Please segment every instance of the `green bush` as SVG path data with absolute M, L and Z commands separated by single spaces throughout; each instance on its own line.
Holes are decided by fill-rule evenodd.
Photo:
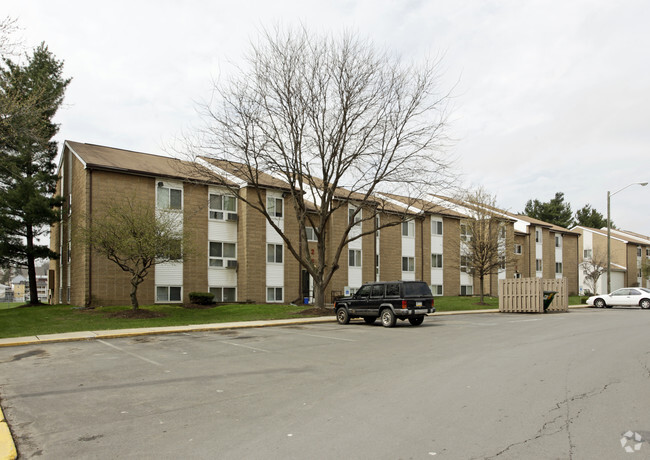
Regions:
M 190 292 L 189 295 L 190 302 L 194 304 L 203 305 L 210 305 L 215 303 L 214 298 L 214 294 L 210 293 L 200 292 Z

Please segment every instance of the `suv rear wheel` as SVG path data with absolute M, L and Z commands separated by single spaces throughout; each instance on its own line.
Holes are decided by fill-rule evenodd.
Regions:
M 384 327 L 392 327 L 394 326 L 396 321 L 396 317 L 392 310 L 390 308 L 386 308 L 381 312 L 380 319 L 381 317 L 381 322 Z
M 416 317 L 411 317 L 408 319 L 411 325 L 416 326 L 418 326 L 422 324 L 424 320 L 424 316 L 414 316 Z
M 349 313 L 345 307 L 341 307 L 337 309 L 336 314 L 337 319 L 338 323 L 344 325 L 349 323 L 350 321 Z

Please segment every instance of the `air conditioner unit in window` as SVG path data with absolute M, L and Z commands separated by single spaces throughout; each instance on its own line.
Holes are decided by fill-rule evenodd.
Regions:
M 227 268 L 232 268 L 236 269 L 238 266 L 238 262 L 235 260 L 228 260 L 227 263 Z
M 230 221 L 238 221 L 238 215 L 234 213 L 228 213 L 227 216 L 227 220 Z

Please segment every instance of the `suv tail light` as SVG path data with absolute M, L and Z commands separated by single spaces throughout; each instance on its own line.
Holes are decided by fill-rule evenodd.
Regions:
M 407 309 L 407 302 L 406 300 L 402 300 L 402 309 Z

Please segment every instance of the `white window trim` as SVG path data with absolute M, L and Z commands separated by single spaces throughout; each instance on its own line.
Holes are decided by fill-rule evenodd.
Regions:
M 348 266 L 351 267 L 358 268 L 362 267 L 362 250 L 358 249 L 349 249 L 348 252 Z M 354 253 L 354 265 L 350 265 L 350 255 Z
M 155 303 L 160 303 L 164 304 L 169 303 L 182 303 L 183 295 L 183 286 L 173 285 L 155 285 Z M 170 288 L 180 288 L 180 300 L 158 300 L 158 288 L 167 288 L 167 298 L 170 299 Z
M 165 184 L 161 181 L 157 181 L 158 185 L 156 186 L 156 209 L 159 209 L 179 212 L 183 210 L 184 201 L 183 192 L 184 192 L 182 187 L 174 186 L 170 184 Z M 171 190 L 175 190 L 180 192 L 180 208 L 172 208 L 169 206 L 165 208 L 158 207 L 159 199 L 159 195 L 162 190 L 166 190 L 168 195 L 168 201 L 171 206 Z M 164 184 L 160 186 L 159 184 Z
M 266 248 L 267 246 L 267 259 L 266 257 L 267 264 L 282 265 L 284 262 L 284 245 L 279 243 L 267 243 Z M 281 255 L 282 253 L 282 260 L 278 262 L 277 260 L 276 253 L 277 255 L 276 250 L 278 246 L 282 248 Z M 273 261 L 269 261 L 269 255 L 272 254 L 273 256 Z M 269 246 L 273 246 L 273 250 L 271 251 Z
M 414 273 L 416 270 L 415 261 L 415 257 L 409 256 L 402 256 L 402 272 L 405 273 Z M 407 260 L 407 270 L 404 270 L 404 264 L 406 258 Z M 412 270 L 410 269 L 411 267 L 411 261 L 413 262 L 412 265 Z
M 231 302 L 229 301 L 224 301 L 223 298 L 223 290 L 226 289 L 234 289 L 235 291 L 235 299 L 233 302 L 237 302 L 237 287 L 235 286 L 211 286 L 207 289 L 209 293 L 212 289 L 221 289 L 222 293 L 221 300 L 217 300 L 215 295 L 215 302 Z
M 266 289 L 266 298 L 267 303 L 283 303 L 284 301 L 284 290 L 283 286 L 267 286 Z M 275 297 L 272 301 L 269 297 L 269 293 L 268 290 L 273 288 L 274 292 L 274 298 L 276 293 L 277 295 L 277 289 L 281 289 L 282 294 L 282 298 L 280 299 L 275 299 Z
M 208 215 L 210 220 L 223 221 L 227 221 L 232 219 L 227 218 L 232 215 L 237 215 L 238 209 L 237 199 L 234 195 L 222 193 L 214 193 L 210 192 L 208 195 L 208 205 L 209 211 Z M 211 197 L 214 196 L 220 196 L 222 199 L 222 209 L 214 208 L 211 207 Z M 230 210 L 223 209 L 224 199 L 227 198 L 232 198 L 234 201 L 234 211 Z M 220 217 L 217 216 L 213 217 L 212 214 L 214 213 L 216 214 L 220 213 L 223 215 Z
M 267 207 L 266 205 L 267 212 L 272 218 L 279 219 L 284 219 L 284 201 L 282 197 L 276 196 L 270 195 L 272 196 L 267 196 L 266 201 Z M 280 214 L 278 216 L 277 207 L 277 203 L 280 202 L 281 206 Z M 273 206 L 268 205 L 272 199 L 274 202 Z M 273 207 L 273 213 L 272 215 L 269 208 Z
M 232 242 L 216 241 L 208 241 L 208 267 L 211 269 L 224 269 L 228 268 L 228 261 L 237 261 L 237 244 Z M 211 243 L 220 244 L 222 245 L 222 256 L 210 256 L 210 247 Z M 235 249 L 235 257 L 230 257 L 224 256 L 224 249 L 223 245 L 230 244 L 234 245 Z M 222 260 L 222 266 L 215 265 L 211 265 L 210 262 L 212 260 Z

